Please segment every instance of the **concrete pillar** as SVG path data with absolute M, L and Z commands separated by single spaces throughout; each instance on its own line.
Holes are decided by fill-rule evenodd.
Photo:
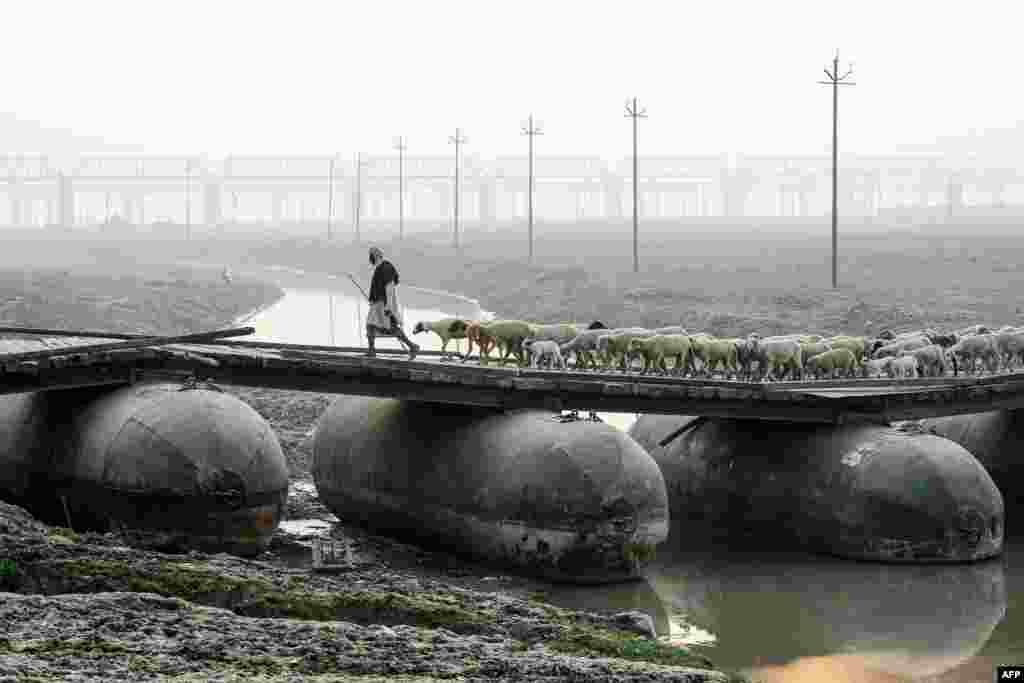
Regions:
M 71 227 L 75 225 L 76 208 L 75 203 L 75 197 L 72 179 L 62 174 L 58 174 L 58 217 L 57 222 L 64 227 Z
M 495 198 L 496 190 L 494 180 L 488 177 L 485 177 L 480 180 L 479 190 L 480 200 L 479 198 L 480 206 L 479 210 L 480 216 L 480 222 L 490 225 L 494 224 L 496 218 L 495 209 Z
M 207 179 L 202 185 L 203 216 L 205 224 L 210 225 L 219 225 L 223 220 L 223 209 L 222 204 L 223 200 L 222 185 L 215 180 Z
M 625 184 L 623 180 L 610 174 L 605 174 L 602 180 L 604 205 L 604 214 L 607 218 L 616 219 L 622 219 L 624 214 L 623 205 L 623 197 L 625 188 Z
M 8 193 L 8 198 L 10 210 L 10 225 L 16 227 L 21 225 L 23 204 L 21 199 L 15 195 L 16 190 L 12 186 Z
M 278 193 L 273 193 L 271 200 L 272 205 L 271 208 L 272 214 L 271 219 L 274 224 L 280 224 L 284 218 L 285 204 L 285 195 Z
M 447 184 L 440 186 L 434 188 L 438 199 L 439 213 L 439 218 L 444 219 L 450 218 L 452 215 L 451 209 L 453 188 L 452 184 Z

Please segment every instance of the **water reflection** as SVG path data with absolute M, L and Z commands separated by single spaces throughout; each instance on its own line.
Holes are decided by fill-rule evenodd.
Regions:
M 816 680 L 911 680 L 939 674 L 958 666 L 979 653 L 1003 619 L 1007 609 L 1007 585 L 1004 564 L 999 560 L 968 565 L 905 566 L 855 562 L 800 554 L 737 551 L 707 548 L 661 553 L 647 577 L 669 611 L 670 619 L 712 634 L 716 640 L 707 653 L 718 665 L 766 673 L 762 680 L 815 680 L 804 676 L 824 675 L 829 666 L 849 678 L 820 678 Z M 876 672 L 898 678 L 856 678 L 866 672 Z

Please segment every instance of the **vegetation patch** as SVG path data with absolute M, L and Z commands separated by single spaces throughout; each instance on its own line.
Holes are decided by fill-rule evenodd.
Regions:
M 58 639 L 48 638 L 17 641 L 4 638 L 0 640 L 0 653 L 9 655 L 15 654 L 46 657 L 71 656 L 82 658 L 101 658 L 113 655 L 122 655 L 128 652 L 128 648 L 119 643 L 101 638 L 79 639 Z
M 444 627 L 454 632 L 469 633 L 479 632 L 492 621 L 495 615 L 470 611 L 448 602 L 424 596 L 412 596 L 399 593 L 367 591 L 332 593 L 308 593 L 296 591 L 267 591 L 243 606 L 244 613 L 252 615 L 278 615 L 311 620 L 332 620 L 343 618 L 359 623 L 407 624 L 430 628 Z
M 636 636 L 594 627 L 573 626 L 555 640 L 550 641 L 544 644 L 557 652 L 577 655 L 625 659 L 665 665 L 704 668 L 712 668 L 713 664 L 709 659 L 684 648 Z
M 428 628 L 444 627 L 454 632 L 476 633 L 486 630 L 496 616 L 492 610 L 471 611 L 461 607 L 455 599 L 420 595 L 415 596 L 392 592 L 362 591 L 324 593 L 277 589 L 268 581 L 256 578 L 242 578 L 219 575 L 185 563 L 166 562 L 153 574 L 136 574 L 124 562 L 83 559 L 63 562 L 61 566 L 68 575 L 105 577 L 115 579 L 126 579 L 127 589 L 134 592 L 149 592 L 207 605 L 226 608 L 244 616 L 267 617 L 284 617 L 318 621 L 348 620 L 357 623 L 406 624 Z
M 63 527 L 53 527 L 48 530 L 49 535 L 65 538 L 73 542 L 77 543 L 81 541 L 81 538 L 77 532 L 69 528 Z
M 656 552 L 656 548 L 654 544 L 628 542 L 623 547 L 623 556 L 629 562 L 646 563 L 651 561 L 655 558 Z

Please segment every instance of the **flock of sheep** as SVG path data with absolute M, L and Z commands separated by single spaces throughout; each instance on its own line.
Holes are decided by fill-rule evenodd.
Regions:
M 995 330 L 979 325 L 943 334 L 930 329 L 896 334 L 886 329 L 874 337 L 842 335 L 830 337 L 808 334 L 763 337 L 755 333 L 745 338 L 718 338 L 704 332 L 692 334 L 678 326 L 654 329 L 630 328 L 609 329 L 597 320 L 586 327 L 570 323 L 538 324 L 517 320 L 477 321 L 453 318 L 416 323 L 414 334 L 431 331 L 441 337 L 443 357 L 450 358 L 446 349 L 450 340 L 468 339 L 467 360 L 475 344 L 480 350 L 480 362 L 485 365 L 496 348 L 502 364 L 512 357 L 522 366 L 565 369 L 570 358 L 576 369 L 631 370 L 642 360 L 642 374 L 652 371 L 680 376 L 709 378 L 720 372 L 726 378 L 765 381 L 789 379 L 852 377 L 936 377 L 951 373 L 1009 370 L 1024 362 L 1024 328 L 1005 327 Z

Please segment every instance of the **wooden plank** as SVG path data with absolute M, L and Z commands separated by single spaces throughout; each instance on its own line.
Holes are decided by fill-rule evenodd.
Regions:
M 527 378 L 520 377 L 512 379 L 512 385 L 516 390 L 535 391 L 552 391 L 556 389 L 556 385 L 553 381 L 537 378 Z
M 77 331 L 43 328 L 33 328 L 10 326 L 0 326 L 0 334 L 19 334 L 34 335 L 56 337 L 73 337 L 119 339 L 125 340 L 145 338 L 152 335 L 114 333 L 112 332 L 94 331 Z

